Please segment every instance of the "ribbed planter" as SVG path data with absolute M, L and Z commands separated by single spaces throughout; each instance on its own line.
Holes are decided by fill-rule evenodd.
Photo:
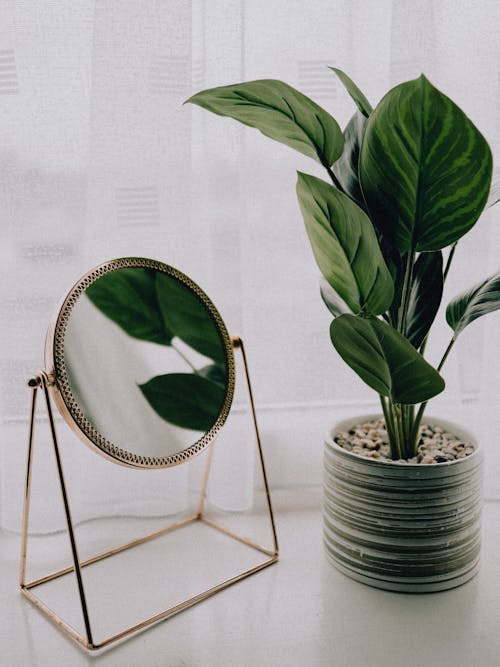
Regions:
M 476 574 L 479 564 L 482 497 L 482 452 L 478 449 L 465 458 L 454 461 L 429 465 L 388 462 L 360 457 L 338 446 L 333 440 L 334 433 L 348 430 L 352 425 L 365 422 L 379 416 L 371 415 L 339 422 L 325 442 L 324 515 L 324 536 L 327 553 L 336 567 L 351 578 L 375 587 L 399 592 L 432 592 L 446 590 L 463 584 Z M 446 421 L 427 417 L 426 423 L 440 426 L 464 440 L 476 445 L 474 438 L 461 427 Z

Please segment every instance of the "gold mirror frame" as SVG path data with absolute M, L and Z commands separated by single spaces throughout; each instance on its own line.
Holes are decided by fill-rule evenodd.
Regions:
M 214 439 L 226 420 L 229 413 L 234 394 L 235 380 L 235 369 L 233 345 L 222 318 L 213 303 L 198 285 L 180 271 L 159 261 L 143 258 L 129 257 L 107 261 L 97 266 L 80 278 L 68 293 L 47 333 L 45 352 L 45 366 L 52 381 L 50 387 L 54 401 L 68 425 L 90 448 L 106 458 L 123 465 L 141 468 L 163 468 L 178 465 L 201 453 Z M 65 337 L 71 312 L 85 290 L 99 278 L 108 273 L 123 268 L 147 268 L 162 272 L 176 279 L 198 297 L 210 314 L 219 332 L 225 356 L 227 382 L 225 399 L 220 414 L 211 428 L 192 445 L 185 449 L 165 457 L 152 457 L 140 455 L 123 449 L 103 436 L 84 415 L 71 389 L 64 359 Z

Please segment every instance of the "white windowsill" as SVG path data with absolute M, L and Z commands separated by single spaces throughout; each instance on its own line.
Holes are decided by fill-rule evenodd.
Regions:
M 136 667 L 185 665 L 194 666 L 297 666 L 334 665 L 338 667 L 420 667 L 491 667 L 497 664 L 500 653 L 500 570 L 497 564 L 500 545 L 500 502 L 486 501 L 484 513 L 484 532 L 481 571 L 475 579 L 460 588 L 443 593 L 424 595 L 403 595 L 376 590 L 350 580 L 335 570 L 327 560 L 323 551 L 321 529 L 321 488 L 316 486 L 273 491 L 281 553 L 278 563 L 93 659 L 55 628 L 21 596 L 17 588 L 19 536 L 6 533 L 1 538 L 0 564 L 2 574 L 0 584 L 1 601 L 0 646 L 1 665 L 16 667 L 64 665 L 68 667 L 93 664 L 104 666 Z M 130 573 L 117 557 L 114 574 L 125 583 Z M 121 604 L 111 590 L 103 593 L 112 607 Z M 183 564 L 179 561 L 176 565 L 181 575 Z M 38 543 L 49 538 L 37 538 Z

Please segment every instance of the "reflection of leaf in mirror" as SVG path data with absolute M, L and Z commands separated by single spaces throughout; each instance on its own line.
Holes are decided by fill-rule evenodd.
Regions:
M 196 371 L 196 373 L 224 387 L 226 386 L 226 382 L 227 380 L 225 370 L 223 366 L 219 364 L 210 364 Z
M 174 373 L 154 377 L 146 383 L 139 386 L 145 398 L 158 415 L 170 423 L 183 428 L 206 432 L 210 430 L 217 420 L 224 402 L 226 390 L 224 386 L 195 374 Z
M 85 293 L 97 308 L 133 338 L 166 345 L 170 345 L 173 336 L 165 324 L 158 307 L 155 285 L 155 272 L 148 269 L 131 267 L 113 271 L 100 277 L 86 289 Z
M 217 362 L 225 364 L 225 353 L 221 338 L 212 316 L 197 295 L 181 283 L 164 274 L 158 273 L 156 277 L 156 283 L 157 297 L 166 327 L 187 344 L 198 352 Z

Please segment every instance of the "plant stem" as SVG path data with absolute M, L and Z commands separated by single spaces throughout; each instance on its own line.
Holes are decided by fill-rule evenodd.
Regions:
M 198 371 L 180 349 L 176 347 L 172 341 L 171 342 L 171 346 L 187 364 L 188 364 L 195 374 L 198 374 Z
M 416 439 L 418 434 L 418 431 L 423 414 L 427 405 L 427 401 L 423 403 L 421 403 L 414 422 L 412 431 L 411 435 L 411 439 L 415 446 Z M 455 342 L 455 337 L 452 337 L 437 368 L 438 373 L 441 370 Z
M 409 253 L 408 252 L 402 292 L 402 299 L 400 309 L 398 316 L 398 331 L 404 335 L 406 322 L 406 318 L 408 307 L 412 279 L 413 267 L 415 256 L 415 250 L 413 247 Z
M 399 458 L 399 446 L 397 442 L 392 419 L 392 416 L 388 407 L 385 396 L 379 395 L 380 400 L 384 416 L 385 423 L 389 441 L 391 457 L 395 459 Z
M 404 404 L 401 407 L 402 431 L 404 440 L 402 450 L 402 458 L 410 458 L 413 454 L 413 450 L 412 443 L 410 438 L 412 429 L 412 412 L 411 408 L 414 406 Z
M 448 256 L 447 261 L 443 275 L 443 284 L 445 283 L 451 264 L 457 245 L 458 241 L 456 241 L 451 248 Z
M 454 344 L 456 339 L 454 335 L 448 345 L 439 364 L 437 368 L 438 373 L 442 368 Z
M 346 193 L 329 165 L 324 163 L 323 165 L 326 169 L 333 183 L 341 192 Z
M 398 459 L 403 458 L 404 448 L 404 435 L 402 425 L 401 412 L 401 408 L 399 404 L 391 403 L 392 411 L 394 423 L 394 428 L 396 435 L 398 454 Z

